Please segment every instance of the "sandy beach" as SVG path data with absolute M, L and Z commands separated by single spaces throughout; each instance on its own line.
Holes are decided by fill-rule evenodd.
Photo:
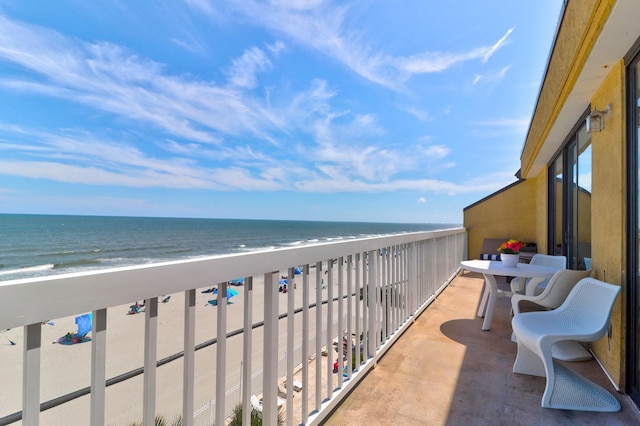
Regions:
M 91 342 L 63 346 L 55 341 L 66 333 L 76 331 L 75 316 L 51 320 L 52 324 L 42 324 L 41 373 L 41 402 L 46 401 L 86 387 L 90 385 L 90 366 Z M 106 371 L 107 379 L 142 367 L 144 351 L 144 313 L 128 316 L 128 304 L 108 309 Z M 2 331 L 3 336 L 0 342 L 0 418 L 21 410 L 23 328 Z M 109 425 L 128 425 L 142 418 L 143 374 L 109 387 L 106 394 L 106 418 Z M 159 360 L 183 350 L 184 294 L 172 294 L 168 302 L 158 304 L 158 339 L 157 356 Z M 214 409 L 210 405 L 215 396 L 216 345 L 212 345 L 196 352 L 195 410 L 201 412 L 196 417 L 196 424 L 212 424 Z M 182 411 L 182 357 L 161 367 L 157 371 L 157 413 L 171 419 Z M 89 424 L 89 394 L 41 413 L 41 425 Z M 216 307 L 206 302 L 217 297 L 198 288 L 196 296 L 196 345 L 216 337 Z M 229 392 L 240 380 L 242 353 L 242 334 L 228 340 L 226 377 L 228 409 L 240 401 L 239 389 Z M 228 307 L 227 332 L 242 328 L 245 286 L 233 286 L 239 293 Z M 253 331 L 253 393 L 258 393 L 262 385 L 261 373 L 263 329 L 259 328 Z M 253 308 L 253 324 L 263 320 L 263 277 L 254 277 Z M 279 328 L 279 350 L 281 359 L 286 351 L 286 320 L 282 319 Z M 298 274 L 294 280 L 298 289 L 294 291 L 296 309 L 302 307 L 302 277 Z M 295 347 L 301 347 L 302 313 L 295 315 Z M 315 302 L 315 268 L 309 273 L 310 301 Z M 288 294 L 279 293 L 279 313 L 286 313 Z M 310 337 L 315 336 L 315 310 L 310 313 Z M 280 374 L 285 374 L 285 362 L 282 358 L 279 367 Z M 334 279 L 334 298 L 337 294 L 337 279 Z M 310 406 L 312 411 L 314 398 L 310 395 Z M 322 289 L 323 298 L 327 297 L 327 289 Z M 334 321 L 338 321 L 335 307 Z M 332 332 L 337 336 L 337 326 Z M 280 275 L 286 275 L 286 271 L 281 271 Z

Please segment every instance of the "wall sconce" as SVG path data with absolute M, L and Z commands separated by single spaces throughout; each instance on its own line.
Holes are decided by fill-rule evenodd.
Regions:
M 606 105 L 608 106 L 603 110 L 594 109 L 586 118 L 586 129 L 587 133 L 599 132 L 603 131 L 605 127 L 605 123 L 604 118 L 609 116 L 611 109 L 610 105 Z

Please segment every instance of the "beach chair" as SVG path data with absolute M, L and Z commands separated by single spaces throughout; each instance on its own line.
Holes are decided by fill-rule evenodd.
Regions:
M 484 260 L 500 260 L 500 255 L 497 250 L 503 242 L 509 240 L 506 238 L 485 238 L 483 241 L 482 247 L 480 252 L 479 259 Z
M 296 392 L 300 392 L 302 389 L 302 383 L 299 381 L 295 380 L 291 383 L 293 383 L 292 387 L 295 393 Z M 286 381 L 284 382 L 285 388 L 287 388 L 289 387 Z
M 256 411 L 261 414 L 263 409 L 262 404 L 256 395 L 252 395 L 251 398 L 251 402 L 252 408 Z

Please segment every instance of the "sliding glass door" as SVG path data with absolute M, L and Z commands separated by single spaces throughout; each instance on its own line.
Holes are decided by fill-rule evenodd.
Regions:
M 548 253 L 567 256 L 567 269 L 589 269 L 591 265 L 591 179 L 592 161 L 591 136 L 586 131 L 583 117 L 566 140 L 562 148 L 549 167 L 549 242 Z
M 627 309 L 628 315 L 627 329 L 628 333 L 628 356 L 627 363 L 628 367 L 629 395 L 640 406 L 640 339 L 638 335 L 640 328 L 640 292 L 638 288 L 640 284 L 640 245 L 639 240 L 640 216 L 640 172 L 638 168 L 640 151 L 640 125 L 639 121 L 640 107 L 640 54 L 630 64 L 627 70 L 628 98 L 627 110 L 628 136 L 628 177 L 627 181 L 628 193 L 628 221 L 627 244 L 629 248 L 627 261 L 629 270 L 628 279 Z

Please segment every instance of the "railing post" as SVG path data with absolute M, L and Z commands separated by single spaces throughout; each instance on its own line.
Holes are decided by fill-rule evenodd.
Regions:
M 98 426 L 105 424 L 105 413 L 106 361 L 106 334 L 107 308 L 95 310 L 92 314 L 92 332 L 93 336 L 91 344 L 92 348 L 91 357 L 91 378 L 90 419 L 91 425 Z
M 195 337 L 196 289 L 185 290 L 184 297 L 185 297 L 184 314 L 184 338 L 183 387 L 183 422 L 184 426 L 192 426 L 194 423 L 193 412 L 194 414 L 194 398 L 195 376 Z
M 361 319 L 360 314 L 363 302 L 363 298 L 364 290 L 362 286 L 361 273 L 361 254 L 357 253 L 354 260 L 356 297 L 355 304 L 355 323 L 356 342 L 355 340 L 357 355 L 355 366 L 357 370 L 360 370 L 360 366 L 362 362 L 362 358 L 364 355 L 364 348 L 362 341 L 361 333 L 363 326 L 361 323 Z
M 378 311 L 377 276 L 378 258 L 376 251 L 368 251 L 368 278 L 367 289 L 369 318 L 369 325 L 368 330 L 369 334 L 368 339 L 368 357 L 374 357 L 374 365 L 378 362 L 375 358 L 379 339 L 377 323 Z
M 156 379 L 157 349 L 157 309 L 158 298 L 154 297 L 146 300 L 145 315 L 145 332 L 144 355 L 143 403 L 143 426 L 155 426 Z
M 408 253 L 408 278 L 407 291 L 408 295 L 407 300 L 409 304 L 409 311 L 414 318 L 415 322 L 415 313 L 417 309 L 418 291 L 418 278 L 417 280 L 418 269 L 417 243 L 412 243 L 407 247 Z
M 366 361 L 368 361 L 370 354 L 368 350 L 369 348 L 370 333 L 369 326 L 369 301 L 368 297 L 369 292 L 367 283 L 368 281 L 368 276 L 367 271 L 369 267 L 369 255 L 366 251 L 361 254 L 362 258 L 361 267 L 362 268 L 361 279 L 362 280 L 361 287 L 362 291 L 361 295 L 362 311 L 362 351 Z
M 267 425 L 277 425 L 277 405 L 278 353 L 278 294 L 277 277 L 278 271 L 264 274 L 264 351 L 263 355 L 264 359 L 263 364 L 264 371 L 263 384 L 263 422 Z
M 333 336 L 333 263 L 332 259 L 327 259 L 327 284 L 328 288 L 327 303 L 327 321 L 326 325 L 327 327 L 326 342 L 325 340 L 327 355 L 326 378 L 327 382 L 326 391 L 326 399 L 330 400 L 334 390 L 333 383 L 333 345 L 332 347 Z
M 40 402 L 40 361 L 41 339 L 42 326 L 40 322 L 24 326 L 23 370 L 23 392 L 22 409 L 23 415 L 22 419 L 24 425 L 35 426 L 39 424 Z
M 294 282 L 294 268 L 288 268 L 287 280 L 287 337 L 287 357 L 286 361 L 287 365 L 286 372 L 286 405 L 287 411 L 286 422 L 287 426 L 293 426 L 293 375 L 295 351 L 294 347 L 295 319 L 295 296 L 296 286 Z
M 322 289 L 323 285 L 322 278 L 322 262 L 317 261 L 316 264 L 316 308 L 315 306 L 316 314 L 315 351 L 316 355 L 315 388 L 315 410 L 320 412 L 322 403 L 322 379 L 321 375 L 322 369 Z
M 381 310 L 380 315 L 381 334 L 380 341 L 386 341 L 389 333 L 389 296 L 388 292 L 389 288 L 389 283 L 387 278 L 388 266 L 387 248 L 385 247 L 379 254 L 379 260 L 380 262 L 378 280 L 379 280 L 378 285 L 380 297 L 380 306 Z
M 243 416 L 242 421 L 243 426 L 249 426 L 251 423 L 251 418 L 252 406 L 250 401 L 252 394 L 252 333 L 253 289 L 253 277 L 245 277 L 244 307 L 243 350 L 242 390 L 243 412 L 248 414 Z
M 338 387 L 342 389 L 343 381 L 343 370 L 344 364 L 343 360 L 344 342 L 344 307 L 344 258 L 340 257 L 338 260 L 338 329 L 338 358 L 340 361 L 338 375 Z M 351 361 L 347 360 L 348 364 Z
M 347 272 L 347 349 L 347 360 L 348 364 L 347 370 L 348 378 L 351 380 L 354 366 L 353 357 L 353 340 L 352 336 L 353 330 L 353 275 L 352 269 L 353 261 L 352 255 L 348 255 L 346 268 Z M 356 359 L 359 360 L 359 353 Z
M 215 425 L 224 425 L 226 404 L 226 348 L 227 310 L 227 282 L 218 284 L 217 310 L 217 331 L 216 335 L 217 339 L 216 350 L 216 398 L 215 421 Z
M 302 285 L 303 297 L 303 314 L 302 337 L 302 403 L 302 424 L 307 424 L 309 411 L 308 408 L 308 397 L 309 379 L 308 375 L 309 369 L 309 321 L 309 265 L 305 264 L 303 268 L 303 281 Z

